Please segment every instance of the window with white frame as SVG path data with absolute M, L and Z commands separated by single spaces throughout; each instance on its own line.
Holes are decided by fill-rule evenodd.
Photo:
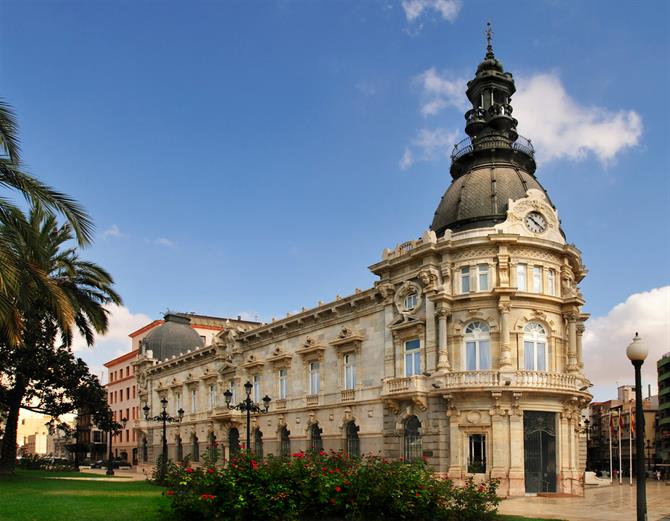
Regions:
M 556 296 L 555 278 L 556 279 L 555 275 L 555 271 L 553 269 L 549 269 L 547 275 L 547 293 L 552 296 Z
M 485 323 L 481 321 L 475 321 L 468 324 L 465 329 L 464 343 L 465 347 L 465 370 L 471 371 L 478 370 L 488 370 L 491 368 L 490 359 L 490 333 L 489 326 Z
M 460 271 L 461 293 L 465 294 L 470 292 L 470 268 L 467 266 L 463 266 Z
M 542 266 L 533 266 L 533 292 L 538 293 L 542 293 Z
M 413 339 L 405 342 L 405 376 L 411 376 L 421 374 L 420 339 Z
M 478 291 L 482 292 L 489 290 L 489 266 L 486 264 L 479 264 L 478 267 Z
M 472 434 L 468 436 L 469 440 L 468 472 L 469 473 L 486 473 L 486 434 Z
M 286 399 L 288 392 L 288 368 L 281 368 L 279 371 L 279 399 Z
M 413 310 L 416 307 L 418 299 L 418 296 L 416 292 L 413 292 L 409 294 L 404 298 L 404 309 L 407 311 Z
M 344 389 L 354 389 L 356 384 L 356 362 L 354 353 L 347 353 L 343 355 L 344 367 Z
M 546 332 L 543 326 L 536 322 L 529 322 L 524 329 L 524 365 L 526 370 L 546 371 L 548 357 Z
M 214 384 L 210 384 L 209 386 L 208 401 L 208 409 L 211 409 L 210 410 L 214 408 L 216 404 L 216 387 Z
M 192 389 L 191 392 L 191 413 L 196 413 L 197 409 L 197 393 L 196 389 Z
M 181 393 L 177 392 L 176 394 L 175 392 L 175 403 L 174 408 L 175 406 L 174 415 L 176 416 L 178 415 L 178 411 L 182 408 L 181 401 Z
M 257 402 L 257 404 L 260 400 L 261 396 L 261 376 L 259 375 L 254 375 L 253 378 L 253 401 Z
M 527 264 L 517 264 L 517 268 L 516 272 L 517 276 L 517 289 L 520 291 L 527 291 Z
M 317 395 L 320 391 L 320 362 L 310 362 L 308 366 L 309 390 L 309 395 Z

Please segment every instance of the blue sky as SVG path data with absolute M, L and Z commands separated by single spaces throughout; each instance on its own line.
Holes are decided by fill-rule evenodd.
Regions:
M 83 202 L 97 224 L 97 240 L 85 255 L 111 270 L 124 301 L 113 333 L 85 356 L 95 367 L 129 347 L 124 335 L 142 321 L 157 318 L 167 308 L 223 316 L 243 315 L 264 321 L 374 284 L 367 267 L 379 259 L 382 249 L 419 236 L 429 226 L 439 199 L 450 183 L 448 151 L 463 133 L 463 81 L 471 78 L 485 51 L 485 21 L 493 21 L 495 53 L 517 80 L 518 93 L 513 102 L 521 131 L 537 144 L 539 163 L 537 175 L 558 209 L 567 238 L 582 250 L 589 274 L 581 286 L 596 327 L 587 347 L 601 356 L 622 352 L 638 325 L 646 325 L 653 356 L 669 350 L 670 280 L 670 187 L 666 157 L 668 130 L 668 3 L 530 1 L 504 2 L 429 0 L 346 2 L 282 1 L 272 2 L 0 1 L 0 95 L 14 107 L 20 120 L 24 156 L 32 173 Z M 593 368 L 602 397 L 628 376 L 628 368 L 602 374 Z

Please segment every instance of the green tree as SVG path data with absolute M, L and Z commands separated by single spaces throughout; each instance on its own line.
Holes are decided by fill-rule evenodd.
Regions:
M 21 220 L 17 207 L 4 192 L 16 192 L 21 195 L 32 205 L 38 205 L 53 213 L 64 216 L 72 228 L 79 244 L 83 246 L 91 242 L 93 231 L 93 224 L 83 209 L 74 199 L 50 187 L 23 171 L 21 160 L 16 118 L 8 105 L 0 99 L 0 224 L 5 225 L 16 226 Z M 0 332 L 13 343 L 19 342 L 23 330 L 18 312 L 14 306 L 15 296 L 21 280 L 21 264 L 7 245 L 5 238 L 0 236 Z
M 105 304 L 122 302 L 114 290 L 112 277 L 99 265 L 80 259 L 70 224 L 59 224 L 55 217 L 37 206 L 24 218 L 14 212 L 10 223 L 0 223 L 0 237 L 8 241 L 5 246 L 19 262 L 19 285 L 12 304 L 17 311 L 24 330 L 20 343 L 14 343 L 5 335 L 0 334 L 0 409 L 6 409 L 6 422 L 0 457 L 0 473 L 10 473 L 14 470 L 16 454 L 16 435 L 20 408 L 44 413 L 57 417 L 85 405 L 94 416 L 94 421 L 105 429 L 108 412 L 104 390 L 95 376 L 91 375 L 85 363 L 73 355 L 71 348 L 75 329 L 83 336 L 88 345 L 93 345 L 95 333 L 104 333 L 108 327 L 108 318 Z

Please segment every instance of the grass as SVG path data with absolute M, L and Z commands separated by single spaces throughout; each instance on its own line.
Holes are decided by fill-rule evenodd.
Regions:
M 157 521 L 161 519 L 160 508 L 168 504 L 167 499 L 161 495 L 163 488 L 141 481 L 87 481 L 56 479 L 50 479 L 56 477 L 90 477 L 101 478 L 101 474 L 17 470 L 15 476 L 0 476 L 0 520 L 17 521 L 52 521 L 64 519 L 71 521 Z M 501 521 L 554 521 L 518 516 L 501 515 L 497 517 Z
M 100 520 L 109 521 L 156 521 L 160 519 L 159 507 L 168 505 L 167 499 L 161 495 L 163 488 L 141 481 L 81 481 L 47 478 L 60 477 L 102 477 L 98 474 L 91 474 L 71 472 L 50 472 L 18 470 L 14 476 L 0 476 L 0 519 L 15 521 L 52 521 L 64 519 L 71 521 L 83 520 L 92 521 Z

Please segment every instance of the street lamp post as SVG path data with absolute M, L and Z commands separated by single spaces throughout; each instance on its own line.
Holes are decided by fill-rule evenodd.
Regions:
M 646 441 L 645 439 L 645 447 L 647 451 L 647 471 L 651 470 L 652 464 L 652 462 L 651 451 L 653 447 L 653 442 L 652 444 L 651 440 L 647 439 Z
M 642 401 L 641 376 L 641 368 L 648 354 L 648 350 L 637 333 L 625 352 L 635 368 L 636 417 L 636 430 L 638 434 L 636 438 L 637 509 L 637 521 L 647 521 L 646 496 L 646 482 L 644 456 L 644 435 L 645 431 Z
M 267 413 L 269 410 L 269 404 L 271 399 L 267 394 L 262 400 L 264 404 L 262 407 L 251 399 L 251 393 L 253 386 L 251 382 L 247 381 L 244 385 L 246 393 L 246 399 L 235 405 L 231 405 L 231 402 L 233 394 L 229 389 L 224 392 L 225 401 L 228 409 L 236 409 L 242 411 L 246 411 L 246 449 L 250 451 L 250 415 L 252 412 L 257 413 Z
M 167 412 L 167 398 L 162 398 L 160 402 L 162 407 L 162 412 L 158 415 L 151 417 L 149 415 L 150 409 L 146 402 L 143 408 L 145 420 L 148 421 L 162 422 L 162 459 L 159 472 L 158 481 L 162 482 L 166 476 L 167 468 L 167 462 L 168 454 L 166 430 L 166 423 L 181 422 L 184 415 L 184 411 L 181 407 L 177 412 L 179 416 L 175 417 L 170 416 Z
M 108 431 L 108 438 L 109 436 L 108 445 L 109 449 L 108 450 L 108 468 L 106 472 L 106 475 L 110 476 L 114 475 L 112 458 L 113 458 L 112 450 L 112 446 L 113 430 L 114 424 L 112 423 Z M 127 418 L 122 418 L 121 421 L 122 427 L 125 428 L 127 422 Z

